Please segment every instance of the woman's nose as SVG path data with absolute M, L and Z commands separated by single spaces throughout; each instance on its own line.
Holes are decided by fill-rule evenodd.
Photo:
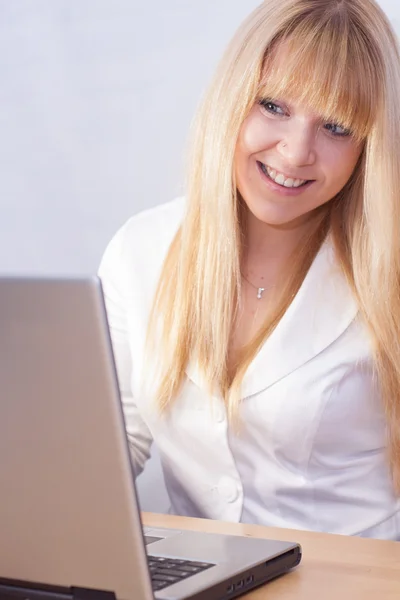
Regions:
M 315 142 L 316 134 L 314 129 L 306 125 L 301 125 L 299 126 L 289 128 L 278 144 L 278 150 L 288 165 L 292 165 L 298 167 L 312 165 L 315 161 L 316 156 L 315 147 Z

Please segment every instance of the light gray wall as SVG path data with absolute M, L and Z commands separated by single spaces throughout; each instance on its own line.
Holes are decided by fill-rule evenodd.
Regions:
M 0 0 L 0 273 L 80 274 L 96 271 L 104 247 L 117 228 L 132 214 L 144 208 L 170 200 L 182 191 L 182 158 L 189 124 L 199 98 L 225 45 L 244 16 L 259 4 L 259 0 L 94 0 Z M 164 511 L 169 502 L 162 484 L 159 463 L 155 457 L 140 479 L 140 493 L 143 509 Z M 400 15 L 398 0 L 381 0 L 381 4 L 396 23 Z

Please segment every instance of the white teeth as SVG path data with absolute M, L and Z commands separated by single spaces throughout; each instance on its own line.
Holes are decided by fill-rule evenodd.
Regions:
M 294 187 L 296 188 L 300 186 L 306 182 L 306 180 L 287 178 L 282 174 L 272 169 L 266 165 L 263 165 L 264 170 L 266 170 L 270 178 L 278 184 L 284 187 L 290 188 Z

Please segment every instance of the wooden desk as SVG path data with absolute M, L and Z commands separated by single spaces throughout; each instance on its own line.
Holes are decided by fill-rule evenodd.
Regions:
M 213 521 L 144 513 L 143 520 L 145 525 L 153 527 L 168 527 L 227 534 L 276 539 L 299 542 L 303 549 L 303 558 L 301 564 L 296 570 L 245 595 L 246 600 L 400 600 L 400 542 L 392 542 L 282 529 L 268 528 L 260 526 L 225 523 Z

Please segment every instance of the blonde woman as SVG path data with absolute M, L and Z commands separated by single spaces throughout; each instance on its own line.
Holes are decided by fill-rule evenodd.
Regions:
M 140 214 L 128 221 L 108 245 L 100 270 L 104 288 L 134 466 L 138 474 L 149 455 L 152 439 L 158 447 L 174 514 L 399 540 L 400 536 L 400 60 L 394 32 L 374 0 L 267 0 L 247 18 L 226 52 L 195 123 L 186 197 Z

